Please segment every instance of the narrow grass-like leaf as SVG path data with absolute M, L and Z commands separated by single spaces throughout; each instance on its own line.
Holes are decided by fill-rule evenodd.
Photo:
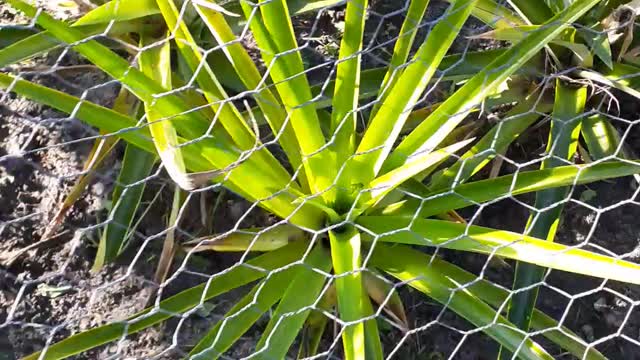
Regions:
M 78 98 L 59 91 L 2 73 L 0 73 L 0 87 L 12 91 L 33 101 L 50 106 L 65 113 L 69 114 L 73 113 L 75 117 L 89 124 L 100 128 L 107 133 L 121 132 L 117 135 L 130 143 L 154 154 L 155 150 L 148 131 L 146 128 L 137 128 L 135 119 L 112 110 L 89 102 L 85 102 Z M 104 120 L 109 118 L 109 122 Z
M 274 134 L 279 135 L 278 139 L 290 162 L 293 169 L 298 169 L 302 162 L 298 143 L 290 123 L 285 124 L 287 114 L 276 97 L 269 88 L 262 85 L 262 77 L 256 65 L 246 50 L 236 37 L 223 15 L 212 10 L 196 5 L 196 9 L 222 49 L 221 50 L 246 89 L 256 91 L 254 96 L 261 111 Z
M 107 156 L 114 149 L 118 139 L 114 136 L 96 139 L 83 168 L 83 174 L 79 176 L 75 183 L 59 207 L 52 219 L 47 225 L 41 238 L 46 239 L 55 234 L 64 221 L 67 214 L 82 195 L 95 176 L 95 172 Z
M 220 82 L 226 89 L 236 93 L 240 93 L 248 90 L 247 86 L 239 76 L 236 69 L 223 51 L 224 47 L 210 52 L 208 52 L 206 60 L 212 69 Z M 190 77 L 182 77 L 186 79 L 191 79 L 193 75 L 192 73 Z M 231 44 L 226 44 L 226 46 L 231 46 Z M 216 41 L 212 38 L 211 42 Z M 259 107 L 255 107 L 255 109 L 259 109 Z M 184 62 L 181 57 L 182 62 Z
M 263 281 L 252 289 L 248 294 L 243 297 L 216 323 L 189 353 L 189 359 L 216 359 L 223 355 L 236 341 L 282 297 L 292 278 L 296 277 L 299 272 L 301 265 L 297 265 L 285 270 L 271 274 Z
M 216 113 L 217 118 L 236 145 L 243 151 L 250 151 L 249 158 L 254 160 L 257 165 L 262 168 L 264 172 L 269 174 L 284 184 L 291 183 L 291 177 L 285 169 L 266 148 L 262 147 L 256 136 L 233 103 L 227 99 L 229 97 L 199 50 L 197 45 L 185 22 L 180 17 L 180 13 L 173 0 L 157 0 L 158 5 L 170 31 L 181 54 L 190 68 L 200 88 Z
M 189 177 L 187 171 L 178 139 L 178 135 L 170 119 L 165 119 L 155 108 L 156 100 L 145 101 L 146 118 L 153 141 L 165 169 L 173 181 L 181 188 L 187 190 L 192 190 L 197 187 Z M 143 34 L 140 41 L 140 47 L 145 48 L 139 56 L 138 63 L 141 70 L 148 77 L 167 89 L 172 89 L 171 76 L 172 71 L 171 60 L 171 50 L 168 36 L 156 38 Z
M 538 98 L 539 94 L 537 92 L 527 96 L 518 104 L 506 114 L 504 119 L 497 124 L 466 152 L 460 158 L 457 162 L 432 178 L 429 189 L 443 189 L 451 186 L 454 182 L 463 183 L 489 163 L 496 155 L 504 153 L 508 147 L 517 137 L 537 120 L 542 114 L 551 110 L 551 103 Z
M 263 59 L 270 67 L 270 74 L 282 101 L 287 111 L 299 145 L 307 179 L 313 192 L 318 193 L 322 192 L 324 200 L 328 203 L 333 203 L 335 196 L 334 191 L 325 191 L 333 186 L 335 178 L 335 160 L 328 151 L 322 150 L 326 144 L 315 107 L 303 63 L 297 44 L 287 5 L 284 0 L 265 1 L 261 0 L 257 11 L 246 2 L 240 2 L 245 15 L 250 22 L 250 26 L 253 35 L 260 48 Z
M 472 138 L 448 145 L 431 153 L 425 154 L 417 154 L 412 161 L 381 176 L 374 180 L 377 184 L 370 184 L 368 188 L 374 190 L 365 194 L 361 194 L 359 201 L 365 205 L 360 210 L 368 212 L 377 207 L 383 207 L 401 200 L 406 194 L 428 194 L 429 190 L 422 182 L 428 176 L 439 166 L 453 155 L 457 151 L 471 143 L 474 139 Z M 449 139 L 445 139 L 444 143 L 449 140 L 456 141 L 460 139 L 453 139 L 458 131 L 465 136 L 471 136 L 473 131 L 467 131 L 466 127 L 461 127 L 449 134 Z M 377 198 L 372 201 L 372 196 Z
M 302 331 L 300 342 L 300 346 L 298 354 L 298 359 L 307 358 L 317 354 L 320 343 L 329 319 L 323 312 L 331 312 L 337 303 L 336 292 L 334 284 L 332 284 L 324 293 L 318 305 L 318 309 L 311 312 L 309 315 Z
M 155 0 L 179 51 L 183 59 L 201 90 L 213 109 L 220 114 L 218 119 L 235 143 L 243 150 L 251 149 L 256 145 L 255 136 L 247 123 L 240 119 L 239 112 L 232 103 L 221 103 L 229 98 L 201 53 L 187 25 L 180 16 L 180 12 L 173 0 Z
M 290 279 L 290 283 L 266 328 L 256 347 L 254 358 L 262 360 L 284 359 L 291 345 L 301 330 L 312 306 L 316 303 L 326 281 L 325 276 L 317 271 L 329 272 L 331 268 L 331 260 L 329 255 L 321 245 L 316 245 L 306 258 L 303 267 L 294 279 Z
M 391 247 L 378 243 L 371 259 L 372 264 L 444 305 L 478 327 L 482 327 L 484 333 L 512 351 L 516 351 L 519 358 L 528 360 L 553 359 L 542 347 L 520 332 L 516 331 L 510 323 L 482 300 L 463 288 L 464 284 L 458 283 L 433 267 L 425 260 L 428 256 L 401 246 Z M 392 251 L 399 256 L 388 256 L 388 251 Z
M 140 32 L 147 28 L 144 23 L 128 20 L 136 20 L 146 16 L 155 15 L 160 13 L 155 0 L 113 0 L 89 12 L 75 22 L 72 26 L 78 26 L 86 36 L 99 34 L 105 31 L 109 22 L 113 20 L 117 22 L 108 28 L 110 36 L 132 32 Z M 0 68 L 32 57 L 50 50 L 60 45 L 60 42 L 49 36 L 46 31 L 33 34 L 34 30 L 30 29 L 19 29 L 3 28 L 0 37 Z M 341 2 L 344 0 L 320 0 L 311 2 L 304 0 L 295 0 L 290 3 L 292 12 L 296 15 L 319 9 L 318 6 L 330 6 Z M 238 2 L 232 2 L 224 5 L 232 11 L 241 11 Z M 222 75 L 221 82 L 228 86 L 230 82 L 225 82 L 226 78 Z M 32 36 L 25 37 L 26 34 L 32 34 Z
M 3 49 L 13 44 L 23 40 L 38 33 L 38 29 L 35 29 L 18 25 L 19 26 L 6 26 L 0 27 L 0 48 Z
M 287 5 L 291 15 L 299 15 L 320 10 L 329 8 L 343 4 L 345 0 L 287 0 Z M 241 5 L 239 1 L 233 1 L 222 4 L 218 2 L 218 5 L 223 5 L 227 12 L 238 14 L 242 13 Z M 210 0 L 201 0 L 201 2 L 207 1 L 209 3 L 213 2 Z
M 489 26 L 495 28 L 504 28 L 514 26 L 523 25 L 527 24 L 522 19 L 510 9 L 506 7 L 502 4 L 493 0 L 478 0 L 472 12 L 472 16 Z M 446 0 L 451 3 L 455 0 Z
M 156 154 L 156 150 L 152 141 L 148 129 L 137 125 L 137 120 L 113 110 L 80 99 L 71 95 L 55 90 L 9 75 L 0 73 L 0 87 L 7 89 L 36 102 L 50 106 L 65 113 L 70 114 L 90 125 L 100 128 L 104 134 L 112 134 L 150 153 Z M 185 147 L 185 155 L 193 171 L 203 171 L 211 166 L 209 161 L 202 156 L 202 151 L 193 150 Z
M 474 6 L 476 0 L 459 0 L 454 3 L 443 16 L 442 20 L 435 26 L 419 49 L 412 61 L 406 68 L 393 88 L 389 89 L 393 96 L 387 98 L 370 122 L 357 149 L 357 153 L 345 173 L 349 174 L 356 183 L 366 184 L 377 176 L 384 162 L 391 150 L 411 111 L 428 85 L 438 66 L 459 32 Z
M 317 10 L 329 8 L 343 3 L 343 0 L 287 0 L 288 6 L 292 14 L 300 14 L 308 12 L 312 12 Z
M 604 115 L 598 114 L 594 114 L 582 120 L 581 134 L 585 142 L 590 155 L 593 160 L 599 160 L 611 156 L 624 154 L 621 147 L 621 140 L 619 132 Z
M 153 153 L 150 153 L 138 148 L 131 144 L 127 144 L 116 186 L 113 191 L 111 201 L 114 206 L 111 210 L 109 222 L 102 233 L 92 271 L 97 271 L 105 264 L 114 260 L 120 253 L 128 239 L 128 234 L 141 199 L 145 183 L 130 185 L 138 182 L 149 176 L 156 159 Z M 127 90 L 122 89 L 114 103 L 114 110 L 124 115 L 134 114 L 138 111 Z M 111 147 L 115 145 L 117 138 L 113 136 L 100 140 L 105 149 L 98 148 L 94 156 L 101 156 L 93 161 L 99 164 Z M 85 182 L 81 180 L 80 185 Z
M 113 261 L 121 252 L 129 238 L 130 227 L 133 223 L 134 217 L 139 206 L 146 183 L 144 179 L 149 176 L 157 157 L 128 143 L 122 162 L 122 166 L 117 181 L 117 185 L 113 192 L 111 201 L 114 206 L 109 216 L 109 221 L 100 240 L 92 271 L 98 271 L 106 264 Z
M 165 281 L 170 271 L 177 248 L 175 240 L 176 236 L 176 231 L 180 220 L 179 215 L 186 198 L 185 193 L 177 186 L 175 186 L 173 198 L 171 207 L 171 211 L 167 220 L 167 229 L 160 256 L 154 277 L 154 282 L 157 284 L 163 284 Z
M 536 92 L 531 86 L 532 85 L 523 73 L 524 76 L 514 76 L 508 81 L 499 87 L 484 100 L 481 107 L 475 107 L 470 113 L 483 112 L 491 112 L 493 108 L 518 103 L 532 96 L 531 91 Z M 438 147 L 444 147 L 465 138 L 473 136 L 468 134 L 474 132 L 474 129 L 480 129 L 484 124 L 484 119 L 481 118 L 476 121 L 470 121 L 463 125 L 458 126 L 445 136 Z M 444 102 L 437 102 L 423 108 L 412 111 L 404 126 L 403 133 L 408 133 L 413 130 L 439 107 Z M 535 76 L 540 74 L 536 71 L 530 76 Z M 483 69 L 478 69 L 474 74 L 478 71 Z M 531 108 L 526 110 L 532 110 Z
M 382 275 L 378 273 L 372 273 L 369 271 L 363 273 L 364 286 L 368 294 L 378 305 L 383 306 L 385 311 L 398 325 L 402 327 L 405 331 L 409 329 L 409 325 L 403 303 L 397 291 L 387 282 L 381 279 Z
M 450 277 L 460 284 L 469 284 L 466 289 L 496 309 L 506 310 L 505 303 L 509 298 L 509 291 L 475 275 L 466 271 L 459 267 L 436 257 L 421 254 L 429 264 L 437 271 Z M 541 311 L 534 309 L 531 322 L 531 327 L 537 331 L 540 331 L 542 335 L 562 348 L 568 351 L 578 358 L 589 360 L 605 360 L 606 358 L 597 350 L 593 347 L 587 347 L 587 343 L 569 329 L 563 326 L 559 326 L 558 322 Z
M 134 19 L 139 17 L 159 14 L 160 10 L 157 5 L 156 0 L 111 0 L 94 9 L 85 15 L 86 19 L 82 18 L 84 23 L 98 23 L 103 22 L 105 18 L 108 19 L 115 17 L 121 19 Z M 336 5 L 344 0 L 289 0 L 288 3 L 293 14 L 298 15 L 318 10 Z M 225 3 L 219 10 L 224 11 L 228 14 L 232 14 L 237 12 L 241 12 L 240 5 L 236 2 Z M 217 5 L 211 1 L 207 2 Z M 192 2 L 196 5 L 195 1 Z
M 80 99 L 71 95 L 23 80 L 0 72 L 0 87 L 7 89 L 36 102 L 50 106 L 67 114 L 71 114 L 90 125 L 100 128 L 104 133 L 113 134 L 146 151 L 155 155 L 156 151 L 147 127 L 138 127 L 137 120 L 112 110 Z M 211 162 L 202 155 L 218 148 L 219 144 L 204 141 L 189 147 L 182 147 L 191 171 L 205 171 L 211 168 Z M 228 184 L 235 191 L 246 193 L 239 188 Z M 206 148 L 202 147 L 206 143 Z
M 369 185 L 370 192 L 361 197 L 362 201 L 366 201 L 363 205 L 365 209 L 375 206 L 389 193 L 409 179 L 419 174 L 426 176 L 440 164 L 458 151 L 471 143 L 475 139 L 468 139 L 454 144 L 436 151 L 424 154 L 418 154 L 408 162 L 397 168 L 374 179 Z
M 430 81 L 465 81 L 469 79 L 488 65 L 494 60 L 505 52 L 505 49 L 494 49 L 478 52 L 469 52 L 462 54 L 454 54 L 445 56 L 439 65 L 436 75 Z M 362 70 L 360 88 L 360 99 L 371 98 L 377 96 L 388 68 L 386 67 L 381 67 L 377 68 Z M 539 52 L 528 62 L 516 71 L 516 74 L 537 76 L 542 74 L 541 70 L 544 58 Z M 326 84 L 313 85 L 311 88 L 313 96 L 318 97 L 324 94 L 333 94 L 335 90 L 335 79 Z M 331 103 L 330 99 L 320 99 L 316 104 L 317 109 L 329 107 Z
M 445 135 L 457 126 L 475 106 L 479 104 L 498 86 L 508 79 L 517 69 L 552 40 L 558 36 L 571 22 L 579 18 L 598 2 L 598 0 L 589 0 L 574 3 L 563 12 L 555 16 L 537 31 L 533 32 L 520 42 L 509 49 L 493 62 L 468 81 L 441 105 L 410 134 L 402 141 L 388 159 L 388 166 L 395 167 L 407 160 L 407 157 L 416 152 L 435 148 Z
M 8 0 L 12 5 L 29 16 L 33 17 L 37 15 L 36 22 L 58 39 L 67 43 L 78 43 L 73 48 L 115 79 L 121 82 L 135 95 L 142 100 L 150 103 L 155 101 L 156 110 L 168 118 L 174 118 L 174 122 L 178 131 L 190 138 L 197 138 L 208 132 L 209 122 L 200 112 L 192 112 L 190 108 L 176 93 L 158 97 L 159 94 L 166 94 L 168 90 L 146 76 L 141 72 L 130 66 L 129 62 L 95 41 L 85 41 L 85 34 L 53 18 L 44 12 L 38 12 L 36 8 L 20 0 Z M 233 149 L 232 144 L 225 144 L 227 149 Z M 225 139 L 219 138 L 217 142 L 222 143 Z M 235 157 L 231 162 L 237 160 L 237 153 Z
M 528 0 L 507 0 L 508 2 L 516 11 L 528 24 L 535 25 L 542 24 L 548 21 L 554 14 L 544 1 L 532 2 Z
M 509 295 L 508 291 L 491 283 L 448 262 L 401 245 L 392 246 L 377 244 L 382 246 L 376 249 L 377 254 L 386 250 L 395 252 L 397 250 L 402 254 L 406 254 L 412 257 L 421 258 L 422 264 L 432 268 L 434 272 L 442 274 L 450 278 L 455 283 L 465 286 L 465 290 L 495 308 L 504 308 L 504 304 Z M 536 309 L 532 318 L 532 326 L 536 331 L 541 331 L 542 335 L 569 352 L 578 358 L 589 360 L 606 360 L 604 356 L 594 348 L 590 347 L 568 328 L 558 325 L 558 322 Z
M 155 98 L 159 94 L 163 94 L 169 91 L 150 79 L 138 70 L 130 66 L 129 62 L 95 41 L 85 41 L 85 35 L 77 29 L 68 26 L 64 23 L 55 19 L 44 12 L 38 12 L 36 8 L 20 0 L 9 0 L 10 4 L 23 12 L 28 16 L 33 17 L 37 16 L 36 21 L 39 25 L 48 30 L 50 34 L 59 40 L 70 44 L 81 42 L 75 45 L 74 49 L 112 77 L 121 82 L 137 97 L 146 102 L 156 102 L 157 110 L 161 112 L 163 116 L 178 118 L 182 121 L 174 121 L 181 126 L 179 130 L 184 132 L 186 136 L 193 138 L 200 136 L 208 131 L 208 120 L 196 112 L 190 112 L 190 108 L 176 95 L 166 96 Z
M 390 93 L 384 90 L 393 88 L 403 70 L 401 66 L 406 64 L 408 57 L 416 35 L 418 31 L 428 4 L 430 0 L 412 0 L 410 4 L 395 44 L 392 57 L 389 63 L 388 69 L 381 84 L 378 96 L 378 103 L 376 103 L 371 111 L 371 116 L 375 116 L 379 108 Z
M 0 68 L 23 61 L 52 50 L 64 43 L 53 37 L 46 31 L 41 31 L 30 36 L 9 44 L 5 47 L 0 48 Z M 109 33 L 113 36 L 130 32 L 137 32 L 144 28 L 143 24 L 132 22 L 120 22 L 114 24 L 109 29 Z M 78 26 L 77 29 L 83 32 L 85 37 L 100 34 L 107 29 L 107 24 L 96 24 L 92 25 Z M 0 35 L 4 34 L 0 31 Z
M 595 81 L 601 84 L 613 87 L 639 99 L 640 99 L 640 72 L 640 68 L 633 65 L 618 63 L 614 63 L 612 69 L 599 72 L 591 70 L 581 70 L 577 71 L 577 75 L 586 79 Z
M 378 325 L 378 317 L 374 317 L 364 322 L 365 348 L 365 359 L 370 360 L 380 360 L 384 359 L 384 355 Z M 364 315 L 368 317 L 374 315 L 373 307 L 371 301 L 366 293 L 362 293 L 364 309 Z
M 587 46 L 581 43 L 576 41 L 575 36 L 577 32 L 575 28 L 567 28 L 553 40 L 549 43 L 564 47 L 572 51 L 576 57 L 581 67 L 593 67 L 593 55 Z M 513 42 L 516 43 L 522 40 L 527 34 L 540 28 L 540 25 L 525 25 L 523 26 L 497 29 L 471 37 L 473 38 L 490 39 Z
M 326 329 L 329 318 L 323 314 L 316 311 L 310 314 L 302 330 L 299 352 L 298 353 L 297 359 L 307 359 L 317 354 L 321 341 Z
M 137 22 L 131 22 L 127 20 L 135 20 L 146 16 L 155 14 L 159 11 L 154 0 L 113 0 L 89 12 L 71 25 L 83 31 L 86 37 L 99 34 L 108 29 L 111 36 L 141 30 L 144 24 Z M 29 58 L 52 49 L 60 45 L 59 41 L 49 35 L 46 30 L 32 35 L 10 45 L 0 50 L 0 68 Z M 107 24 L 112 21 L 116 23 L 107 28 Z M 3 29 L 2 34 L 4 39 L 5 33 Z
M 541 169 L 551 168 L 560 166 L 571 160 L 576 152 L 581 126 L 581 115 L 584 111 L 587 94 L 587 88 L 573 86 L 565 83 L 561 80 L 556 80 L 556 86 L 554 106 L 552 116 L 551 127 L 546 150 L 549 156 L 542 161 Z M 534 265 L 517 262 L 513 288 L 518 290 L 527 288 L 531 289 L 515 293 L 511 301 L 508 318 L 513 323 L 521 329 L 528 331 L 539 288 L 532 286 L 543 279 L 546 269 Z M 569 193 L 569 188 L 565 187 L 550 188 L 536 193 L 535 208 L 541 210 L 532 212 L 527 228 L 527 233 L 533 237 L 554 241 L 564 203 Z M 501 358 L 506 359 L 510 358 L 511 354 L 504 353 Z
M 453 190 L 446 188 L 435 190 L 425 196 L 425 200 L 420 201 L 411 199 L 391 205 L 380 211 L 384 214 L 390 215 L 394 214 L 414 217 L 418 212 L 420 217 L 426 217 L 477 204 L 541 190 L 577 184 L 584 184 L 601 180 L 632 175 L 640 172 L 640 162 L 629 160 L 627 161 L 603 162 L 584 165 L 571 165 L 541 170 L 527 171 L 485 180 L 476 181 L 456 186 Z
M 365 337 L 363 320 L 365 311 L 364 310 L 363 298 L 364 294 L 361 267 L 361 241 L 360 234 L 353 226 L 345 226 L 328 232 L 331 246 L 331 256 L 336 277 L 335 284 L 340 318 L 345 323 L 342 335 L 344 354 L 345 360 L 364 359 Z
M 563 12 L 555 16 L 547 22 L 538 30 L 531 33 L 523 40 L 509 49 L 498 58 L 468 81 L 465 85 L 453 94 L 410 134 L 402 141 L 388 159 L 388 166 L 395 167 L 407 160 L 407 157 L 416 152 L 434 149 L 445 135 L 457 126 L 473 108 L 480 104 L 486 97 L 505 81 L 523 64 L 552 40 L 558 36 L 569 24 L 579 18 L 598 2 L 598 0 L 587 0 L 585 1 L 575 2 Z
M 582 37 L 592 50 L 595 55 L 602 60 L 602 62 L 611 70 L 613 67 L 612 53 L 607 33 L 599 22 L 598 22 L 588 28 L 578 29 L 578 34 Z
M 336 72 L 335 89 L 332 99 L 332 108 L 330 134 L 333 138 L 332 148 L 336 153 L 336 163 L 341 164 L 354 154 L 356 143 L 356 126 L 358 113 L 356 111 L 358 105 L 361 71 L 361 53 L 368 0 L 352 0 L 347 3 L 345 18 L 345 30 L 341 41 Z
M 160 302 L 158 306 L 147 309 L 129 318 L 125 321 L 116 321 L 69 337 L 57 343 L 48 346 L 45 353 L 38 352 L 27 356 L 22 360 L 54 360 L 63 359 L 83 352 L 119 339 L 124 335 L 136 333 L 171 318 L 172 314 L 185 312 L 212 298 L 266 276 L 269 272 L 287 265 L 299 260 L 307 245 L 300 242 L 249 260 L 246 264 L 239 264 L 213 277 L 207 282 L 181 292 Z
M 148 16 L 158 14 L 159 10 L 156 4 L 155 0 L 112 0 L 90 11 L 75 22 L 74 26 L 82 25 L 101 24 L 107 23 L 111 21 L 124 21 L 137 19 Z
M 253 228 L 241 230 L 237 230 L 229 234 L 223 234 L 204 237 L 192 240 L 182 244 L 187 250 L 196 252 L 209 250 L 218 251 L 273 251 L 286 245 L 292 241 L 301 239 L 304 235 L 304 231 L 297 227 L 288 225 L 279 225 L 268 229 L 258 228 Z
M 443 220 L 423 219 L 411 219 L 404 217 L 378 216 L 364 216 L 357 219 L 358 224 L 375 234 L 378 241 L 420 245 L 427 246 L 438 246 L 450 249 L 497 255 L 554 269 L 590 276 L 615 280 L 635 284 L 640 284 L 640 265 L 623 260 L 577 248 L 563 245 L 516 233 L 489 228 L 451 222 Z

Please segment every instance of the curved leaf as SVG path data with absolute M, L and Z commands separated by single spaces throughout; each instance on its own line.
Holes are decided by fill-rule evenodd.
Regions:
M 111 201 L 114 206 L 109 216 L 109 222 L 101 236 L 95 260 L 92 268 L 94 272 L 100 270 L 105 264 L 113 261 L 122 251 L 130 236 L 130 228 L 133 223 L 135 214 L 140 204 L 146 183 L 144 180 L 149 176 L 156 161 L 156 155 L 140 149 L 130 144 L 127 144 L 122 162 L 122 167 L 118 176 L 117 184 L 113 192 Z
M 326 191 L 333 187 L 335 166 L 330 164 L 334 164 L 334 160 L 329 152 L 323 149 L 326 144 L 322 131 L 304 67 L 295 36 L 287 4 L 284 0 L 267 1 L 261 0 L 258 11 L 244 1 L 240 2 L 246 18 L 250 19 L 249 25 L 257 43 L 262 50 L 261 54 L 264 62 L 270 66 L 270 75 L 273 81 L 287 112 L 300 148 L 305 174 L 309 182 L 311 191 L 315 193 L 322 193 L 322 197 L 329 203 L 333 203 L 334 191 Z
M 583 125 L 581 129 L 582 137 L 584 138 L 589 154 L 593 160 L 599 160 L 611 156 L 618 155 L 623 156 L 624 152 L 621 146 L 621 139 L 617 129 L 611 123 L 608 118 L 600 114 L 595 114 L 583 119 Z
M 388 206 L 380 210 L 381 214 L 394 215 L 428 217 L 448 211 L 491 201 L 496 201 L 521 194 L 576 184 L 584 184 L 606 179 L 627 176 L 640 173 L 640 162 L 632 160 L 619 160 L 621 161 L 600 162 L 583 165 L 570 165 L 547 169 L 522 172 L 490 179 L 471 182 L 453 187 L 437 189 L 427 194 L 416 194 L 424 199 L 419 200 L 414 198 L 405 200 Z
M 112 0 L 90 11 L 75 22 L 72 26 L 99 24 L 104 24 L 113 21 L 117 22 L 138 19 L 147 16 L 158 14 L 159 10 L 155 0 Z
M 437 257 L 428 255 L 401 245 L 393 246 L 378 244 L 382 248 L 376 249 L 376 254 L 386 250 L 391 253 L 396 253 L 400 256 L 404 255 L 421 260 L 423 266 L 432 268 L 435 273 L 441 274 L 451 279 L 453 283 L 464 286 L 466 291 L 495 308 L 504 308 L 505 301 L 508 301 L 509 295 L 508 291 L 474 274 L 468 272 L 456 266 Z M 532 319 L 532 326 L 535 330 L 540 331 L 543 336 L 565 349 L 578 358 L 588 360 L 607 360 L 604 356 L 593 347 L 589 346 L 568 328 L 559 325 L 556 321 L 540 311 L 535 310 Z
M 602 72 L 599 72 L 591 70 L 581 70 L 577 71 L 577 75 L 589 80 L 591 80 L 615 88 L 635 97 L 640 99 L 640 68 L 628 64 L 614 63 L 612 68 Z
M 298 187 L 296 183 L 291 181 L 291 176 L 287 171 L 267 149 L 261 146 L 260 141 L 244 119 L 232 101 L 229 101 L 229 97 L 201 53 L 185 21 L 180 17 L 180 13 L 173 0 L 157 0 L 158 6 L 180 52 L 190 69 L 194 74 L 194 78 L 217 116 L 217 120 L 227 132 L 233 141 L 241 151 L 248 151 L 247 160 L 252 159 L 256 165 L 263 168 L 263 173 L 268 174 L 278 180 L 283 185 Z M 161 98 L 155 97 L 154 100 L 157 104 Z
M 365 210 L 370 207 L 376 206 L 383 198 L 403 183 L 417 175 L 426 176 L 444 161 L 452 156 L 458 151 L 471 143 L 474 139 L 464 140 L 454 144 L 438 150 L 424 154 L 418 154 L 411 160 L 398 168 L 392 170 L 378 177 L 371 182 L 368 187 L 369 190 L 359 198 L 364 207 L 360 210 Z
M 372 264 L 410 286 L 432 298 L 458 314 L 473 324 L 495 340 L 510 350 L 516 352 L 519 358 L 529 360 L 554 359 L 542 347 L 520 332 L 514 329 L 514 326 L 483 301 L 463 288 L 463 284 L 458 283 L 430 265 L 426 255 L 402 246 L 390 247 L 378 243 L 371 259 Z M 391 252 L 396 256 L 387 256 Z
M 209 57 L 209 61 L 212 65 L 212 70 L 216 70 L 220 65 L 229 63 L 232 68 L 219 71 L 220 75 L 231 74 L 235 73 L 245 88 L 239 91 L 250 90 L 255 92 L 254 96 L 260 110 L 285 151 L 293 169 L 298 169 L 302 162 L 297 140 L 290 124 L 286 122 L 287 113 L 282 107 L 279 101 L 270 89 L 262 84 L 262 76 L 253 60 L 233 32 L 223 15 L 212 10 L 196 6 L 197 11 L 217 41 L 227 61 Z M 226 86 L 228 86 L 224 79 L 220 76 L 220 81 Z M 209 55 L 219 54 L 217 51 Z
M 554 269 L 596 277 L 621 281 L 634 284 L 640 284 L 640 265 L 626 261 L 584 250 L 579 247 L 571 247 L 512 232 L 440 220 L 426 219 L 410 219 L 403 217 L 381 216 L 362 216 L 356 222 L 379 241 L 430 246 L 436 246 L 452 249 L 500 256 Z

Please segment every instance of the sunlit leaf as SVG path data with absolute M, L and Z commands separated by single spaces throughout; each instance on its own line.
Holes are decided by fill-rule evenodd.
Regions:
M 375 250 L 372 259 L 373 264 L 403 282 L 446 306 L 476 326 L 483 328 L 483 332 L 512 351 L 518 350 L 516 355 L 520 358 L 532 360 L 553 359 L 542 347 L 520 332 L 516 331 L 510 323 L 487 304 L 471 293 L 464 290 L 463 285 L 430 266 L 425 255 L 405 247 L 397 246 L 393 248 L 380 244 Z M 387 256 L 388 251 L 392 251 L 396 256 Z
M 575 246 L 571 247 L 516 233 L 477 226 L 430 219 L 410 219 L 402 217 L 382 216 L 363 216 L 356 221 L 375 237 L 378 241 L 431 246 L 439 246 L 450 249 L 497 255 L 554 269 L 596 277 L 621 281 L 636 284 L 640 283 L 640 265 L 626 261 L 588 251 Z
M 364 359 L 365 336 L 363 320 L 365 311 L 363 293 L 364 295 L 361 267 L 361 238 L 359 232 L 351 226 L 345 226 L 329 231 L 329 236 L 331 247 L 331 256 L 336 277 L 335 282 L 339 314 L 341 320 L 348 323 L 355 322 L 344 326 L 342 336 L 345 360 Z

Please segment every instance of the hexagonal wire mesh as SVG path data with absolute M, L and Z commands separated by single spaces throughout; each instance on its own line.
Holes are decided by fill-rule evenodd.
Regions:
M 435 359 L 542 358 L 637 359 L 640 332 L 638 258 L 638 148 L 637 91 L 634 77 L 640 74 L 635 17 L 640 8 L 637 1 L 521 1 L 463 0 L 235 1 L 189 0 L 35 1 L 10 0 L 0 5 L 0 163 L 2 207 L 0 211 L 0 359 L 123 358 L 370 358 Z

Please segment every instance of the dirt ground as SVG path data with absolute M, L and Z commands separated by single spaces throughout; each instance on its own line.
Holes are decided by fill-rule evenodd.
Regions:
M 90 271 L 106 212 L 105 206 L 119 169 L 119 152 L 108 159 L 82 199 L 73 208 L 52 245 L 29 253 L 10 266 L 0 265 L 0 360 L 18 359 L 72 334 L 134 314 L 151 301 L 157 286 L 152 279 L 162 246 L 164 228 L 173 188 L 162 171 L 148 180 L 141 213 L 147 212 L 120 260 L 96 273 Z M 10 254 L 40 240 L 47 224 L 82 169 L 96 132 L 73 118 L 9 94 L 0 104 L 0 254 Z M 549 274 L 541 288 L 538 307 L 589 341 L 600 342 L 597 348 L 611 359 L 640 359 L 640 315 L 634 306 L 640 299 L 640 288 L 554 271 Z M 557 238 L 562 244 L 577 244 L 589 239 L 590 249 L 628 256 L 631 261 L 640 261 L 640 206 L 632 201 L 638 185 L 632 177 L 576 187 L 572 197 L 589 205 L 573 202 L 567 205 Z M 395 359 L 496 359 L 496 343 L 480 332 L 468 332 L 472 327 L 459 317 L 407 288 L 402 288 L 401 293 L 414 328 L 425 327 L 422 331 L 407 337 L 394 328 L 382 328 L 385 350 L 390 351 L 398 344 Z M 211 301 L 182 322 L 176 317 L 164 324 L 75 357 L 79 359 L 178 359 L 243 293 L 238 290 Z M 186 240 L 197 231 L 201 200 L 208 206 L 225 196 L 213 217 L 212 230 L 225 231 L 241 220 L 249 205 L 232 195 L 210 191 L 191 195 L 184 218 L 195 219 L 182 224 L 179 240 Z M 119 89 L 97 70 L 34 76 L 30 79 L 80 96 L 84 91 L 88 100 L 109 106 Z M 312 39 L 303 54 L 308 64 L 321 64 L 333 59 L 335 27 L 345 16 L 342 11 L 332 11 L 320 18 L 308 17 L 299 20 L 300 36 Z M 163 289 L 163 298 L 195 285 L 235 263 L 235 255 L 208 253 L 183 264 L 179 254 L 173 265 L 180 273 Z M 483 209 L 476 224 L 522 232 L 529 213 L 521 202 L 532 204 L 532 198 L 524 196 L 494 204 Z M 541 151 L 542 140 L 535 132 L 512 147 L 506 157 L 523 162 Z M 371 43 L 384 43 L 401 24 L 402 16 L 385 17 L 381 32 L 374 21 L 369 22 L 367 32 Z M 249 355 L 269 317 L 265 316 L 227 355 L 234 359 Z M 445 258 L 477 273 L 484 268 L 487 259 L 480 255 L 443 252 Z M 484 271 L 487 278 L 509 288 L 512 280 L 513 262 L 506 267 L 495 264 Z M 83 61 L 69 52 L 61 61 L 55 53 L 35 60 L 27 66 L 80 65 Z M 365 66 L 377 66 L 388 58 L 388 50 L 383 45 L 365 56 Z M 640 110 L 634 101 L 618 94 L 622 101 L 621 117 L 635 119 Z M 255 209 L 244 221 L 245 226 L 267 224 L 272 219 Z M 21 22 L 17 14 L 0 3 L 1 24 Z M 636 125 L 625 142 L 640 155 L 640 129 Z M 373 1 L 373 17 L 396 10 L 384 0 Z M 331 68 L 320 67 L 308 76 L 313 80 L 323 81 Z M 435 2 L 430 8 L 430 18 L 435 18 L 447 7 L 441 2 Z M 550 344 L 553 357 L 559 359 L 572 359 Z M 466 30 L 470 33 L 477 32 L 478 23 L 471 23 Z M 468 218 L 478 209 L 469 208 L 461 213 Z M 501 171 L 507 173 L 515 170 L 507 163 Z M 480 42 L 475 47 L 491 46 Z M 544 339 L 534 338 L 547 346 Z M 329 358 L 340 358 L 336 352 Z

